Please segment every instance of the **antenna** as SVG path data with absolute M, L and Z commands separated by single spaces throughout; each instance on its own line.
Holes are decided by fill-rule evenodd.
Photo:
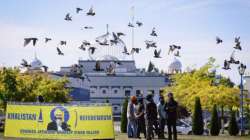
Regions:
M 107 35 L 109 32 L 109 26 L 110 25 L 106 24 L 106 29 Z
M 132 6 L 131 9 L 131 19 L 132 25 L 134 25 L 134 6 Z M 132 48 L 134 48 L 134 28 L 133 26 L 131 31 L 132 31 L 131 40 L 132 45 L 131 43 Z M 132 58 L 134 61 L 134 54 L 132 54 Z

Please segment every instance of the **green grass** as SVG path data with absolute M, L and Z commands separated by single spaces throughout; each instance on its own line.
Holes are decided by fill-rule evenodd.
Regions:
M 250 140 L 250 136 L 246 136 L 242 137 L 238 136 L 201 136 L 185 135 L 178 135 L 178 140 Z M 36 139 L 32 139 L 22 138 L 24 139 L 16 138 L 4 138 L 3 133 L 0 133 L 0 140 L 38 140 Z M 130 140 L 128 139 L 126 134 L 116 134 L 116 140 Z M 143 140 L 142 138 L 141 140 Z

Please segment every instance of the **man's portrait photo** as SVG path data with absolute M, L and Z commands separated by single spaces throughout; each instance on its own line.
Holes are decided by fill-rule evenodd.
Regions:
M 47 128 L 47 130 L 54 130 L 60 132 L 66 131 L 70 131 L 70 127 L 67 123 L 67 122 L 69 118 L 69 114 L 67 110 L 65 108 L 61 107 L 57 107 L 53 109 L 50 114 L 51 118 L 52 121 L 48 123 Z

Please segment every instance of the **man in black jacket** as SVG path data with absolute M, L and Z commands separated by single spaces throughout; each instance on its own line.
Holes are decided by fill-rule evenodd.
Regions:
M 147 100 L 146 107 L 146 116 L 147 132 L 147 138 L 145 139 L 150 140 L 151 140 L 154 135 L 153 130 L 155 130 L 155 131 L 158 136 L 158 128 L 157 113 L 157 107 L 153 100 L 153 96 L 154 95 L 151 94 L 147 95 L 146 100 Z
M 66 131 L 70 131 L 69 125 L 65 122 L 63 120 L 63 113 L 62 111 L 58 109 L 59 110 L 55 111 L 55 118 L 52 122 L 48 123 L 47 128 L 47 130 L 54 130 L 60 132 Z
M 171 140 L 172 140 L 172 132 L 173 134 L 173 140 L 177 140 L 176 122 L 177 118 L 177 111 L 178 103 L 174 100 L 173 93 L 168 93 L 168 102 L 166 103 L 166 107 L 167 117 L 168 115 L 167 119 L 168 133 L 168 139 Z

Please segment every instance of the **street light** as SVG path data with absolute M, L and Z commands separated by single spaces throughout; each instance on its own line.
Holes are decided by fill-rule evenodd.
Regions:
M 239 67 L 238 68 L 239 73 L 241 77 L 240 90 L 240 110 L 241 112 L 240 111 L 241 115 L 240 119 L 241 117 L 240 121 L 241 119 L 240 134 L 243 135 L 244 135 L 244 131 L 245 133 L 244 128 L 243 124 L 244 126 L 243 121 L 243 76 L 245 72 L 246 68 L 246 65 L 245 65 L 241 63 Z

